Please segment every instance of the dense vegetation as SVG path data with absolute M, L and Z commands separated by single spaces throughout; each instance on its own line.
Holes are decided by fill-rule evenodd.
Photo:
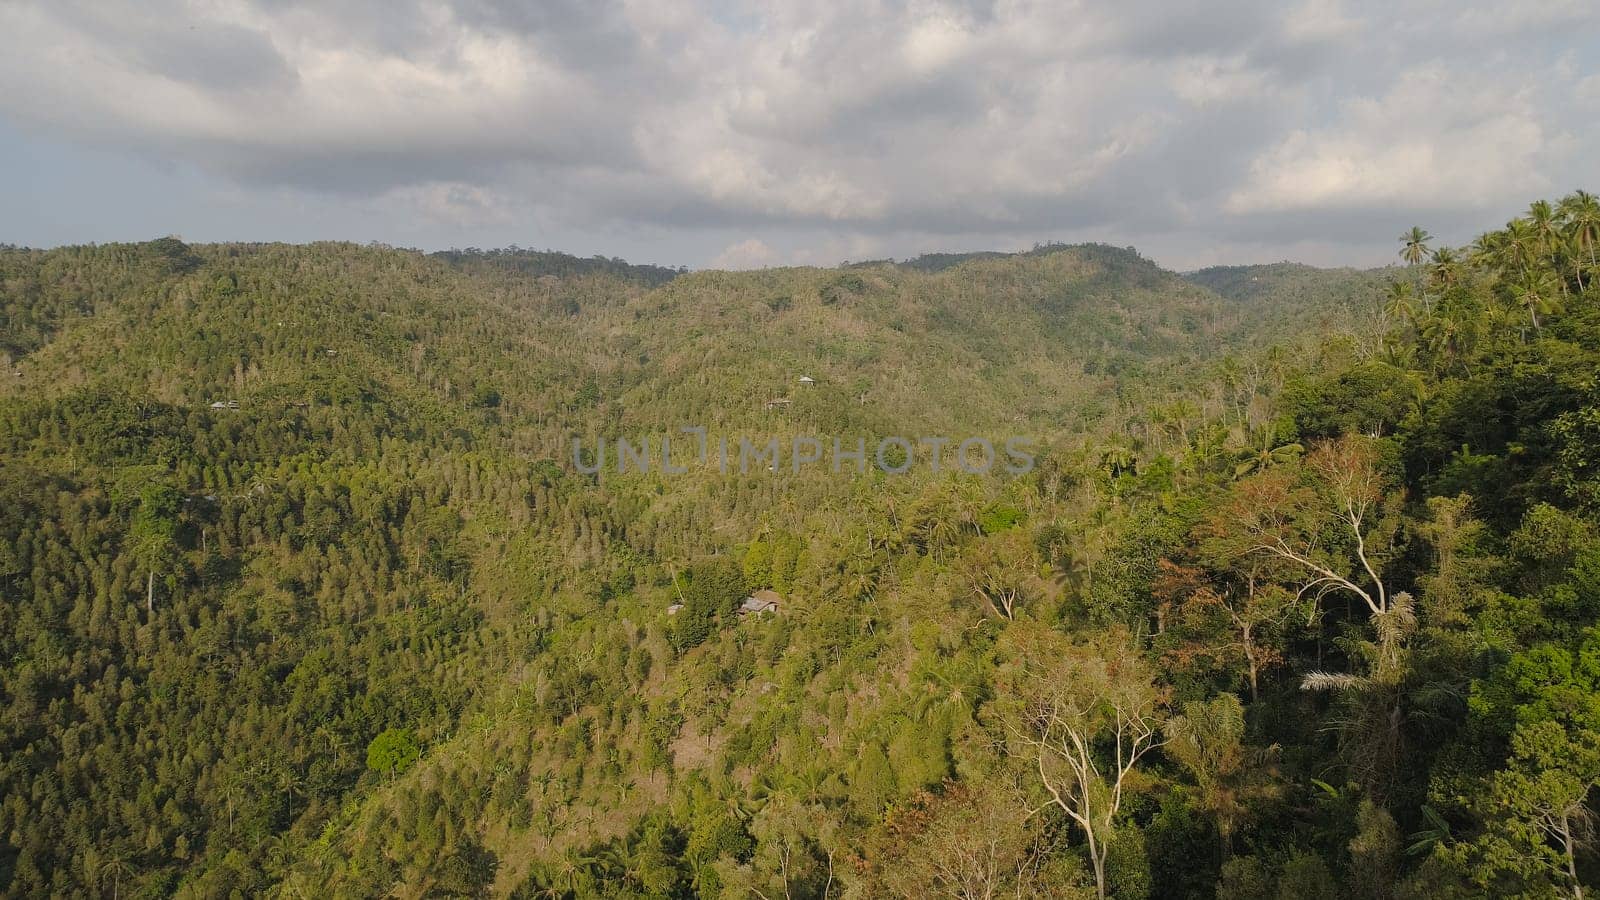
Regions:
M 1600 878 L 1590 797 L 1600 766 L 1600 207 L 1581 192 L 1455 250 L 1408 234 L 1401 269 L 1373 274 L 1274 266 L 1173 276 L 1128 251 L 1092 245 L 818 269 L 691 273 L 522 251 L 428 255 L 379 247 L 149 244 L 0 252 L 0 886 L 10 896 L 998 897 L 1573 897 Z M 905 475 L 806 472 L 585 474 L 571 463 L 572 437 L 666 435 L 687 424 L 732 436 L 1021 435 L 1034 438 L 1039 464 L 1023 476 L 920 465 Z M 778 614 L 738 616 L 739 601 L 760 588 L 782 596 Z

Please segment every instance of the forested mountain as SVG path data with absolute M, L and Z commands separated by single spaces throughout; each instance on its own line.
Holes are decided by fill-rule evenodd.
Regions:
M 1284 262 L 1273 264 L 1211 267 L 1184 274 L 1185 279 L 1207 288 L 1228 299 L 1253 305 L 1273 303 L 1303 306 L 1336 304 L 1345 300 L 1354 292 L 1371 288 L 1384 289 L 1390 281 L 1403 276 L 1405 272 L 1393 269 L 1364 270 L 1349 268 L 1329 269 L 1294 263 Z
M 1384 897 L 1573 896 L 1596 879 L 1590 789 L 1600 778 L 1600 388 L 1599 208 L 1581 192 L 1454 251 L 1409 234 L 1400 270 L 1366 273 L 1277 266 L 1172 275 L 1130 251 L 1091 245 L 820 269 L 691 272 L 520 250 L 429 254 L 373 246 L 141 244 L 0 252 L 0 886 L 8 896 L 1034 897 Z M 728 438 L 1028 437 L 1036 465 L 974 475 L 922 445 L 906 475 L 826 467 L 633 473 L 576 464 L 571 441 L 692 439 L 684 425 Z M 764 589 L 779 597 L 776 613 L 738 614 L 741 600 Z

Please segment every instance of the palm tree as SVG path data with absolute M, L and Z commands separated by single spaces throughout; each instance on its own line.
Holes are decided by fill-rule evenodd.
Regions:
M 1538 316 L 1541 311 L 1547 314 L 1558 311 L 1561 307 L 1551 294 L 1551 282 L 1555 279 L 1546 271 L 1524 270 L 1520 279 L 1512 290 L 1518 305 L 1527 310 L 1533 327 L 1537 330 L 1541 327 Z
M 1547 200 L 1539 200 L 1530 205 L 1528 220 L 1532 232 L 1544 256 L 1549 259 L 1553 271 L 1560 273 L 1560 256 L 1567 244 L 1556 211 Z M 1567 296 L 1567 286 L 1564 278 L 1558 278 L 1557 282 L 1562 295 Z
M 1586 251 L 1588 255 L 1590 268 L 1596 268 L 1596 244 L 1600 242 L 1600 200 L 1585 191 L 1580 190 L 1561 201 L 1559 209 L 1567 221 L 1571 238 L 1579 255 Z M 1580 263 L 1578 278 L 1580 291 L 1585 289 Z
M 1369 788 L 1381 784 L 1402 756 L 1405 718 L 1404 695 L 1413 672 L 1408 641 L 1417 628 L 1414 602 L 1408 591 L 1395 593 L 1392 608 L 1372 618 L 1377 640 L 1353 638 L 1341 642 L 1354 658 L 1365 660 L 1364 674 L 1331 673 L 1314 670 L 1302 677 L 1302 690 L 1340 692 L 1346 710 L 1335 720 L 1343 735 L 1344 751 L 1351 756 L 1351 767 Z
M 1458 252 L 1448 247 L 1441 247 L 1433 252 L 1431 275 L 1434 281 L 1443 288 L 1448 288 L 1452 286 L 1459 280 L 1461 273 L 1461 261 Z
M 1137 458 L 1132 449 L 1124 445 L 1118 444 L 1110 447 L 1102 453 L 1100 467 L 1110 477 L 1114 479 L 1125 473 L 1137 473 Z
M 126 851 L 116 851 L 105 859 L 100 866 L 100 872 L 102 876 L 109 876 L 113 881 L 113 900 L 119 900 L 122 879 L 133 873 Z
M 1406 281 L 1393 281 L 1389 287 L 1389 300 L 1385 310 L 1386 315 L 1391 319 L 1404 321 L 1410 325 L 1415 326 L 1417 318 L 1417 308 L 1415 302 L 1415 294 L 1412 284 Z
M 1237 454 L 1234 474 L 1236 479 L 1251 473 L 1298 458 L 1305 450 L 1304 446 L 1298 443 L 1291 443 L 1274 446 L 1275 432 L 1271 427 L 1257 429 L 1252 436 L 1252 447 Z
M 1546 249 L 1553 248 L 1555 241 L 1559 236 L 1560 231 L 1555 210 L 1549 202 L 1544 200 L 1537 200 L 1530 205 L 1527 220 L 1537 238 L 1545 244 Z
M 1502 268 L 1515 271 L 1529 268 L 1538 256 L 1539 238 L 1534 225 L 1525 219 L 1518 218 L 1508 222 L 1503 232 L 1504 236 L 1501 259 L 1498 261 Z
M 1471 342 L 1471 331 L 1461 322 L 1452 316 L 1445 315 L 1432 318 L 1424 329 L 1423 336 L 1432 355 L 1448 362 L 1460 362 L 1465 370 L 1471 372 L 1464 359 L 1465 354 Z
M 1413 226 L 1409 231 L 1401 235 L 1399 239 L 1404 246 L 1398 254 L 1410 265 L 1414 266 L 1419 264 L 1426 256 L 1428 252 L 1427 242 L 1432 239 L 1431 235 L 1419 226 Z
M 1415 364 L 1417 353 L 1417 346 L 1415 342 L 1407 339 L 1396 340 L 1392 339 L 1385 339 L 1382 359 L 1390 365 L 1399 369 L 1409 369 Z
M 1479 236 L 1473 243 L 1470 256 L 1471 263 L 1476 266 L 1495 268 L 1501 267 L 1503 258 L 1506 252 L 1507 233 L 1503 231 L 1491 231 Z

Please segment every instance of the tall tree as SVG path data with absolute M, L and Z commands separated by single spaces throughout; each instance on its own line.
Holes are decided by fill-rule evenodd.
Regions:
M 1098 897 L 1107 897 L 1107 856 L 1133 771 L 1150 751 L 1162 745 L 1163 698 L 1138 650 L 1125 636 L 1109 636 L 1092 643 L 1074 643 L 1053 629 L 1031 623 L 1016 623 L 1005 633 L 1009 661 L 1002 679 L 1016 706 L 1006 722 L 1014 752 L 1030 762 L 1050 800 L 1082 833 L 1095 878 Z
M 178 562 L 178 549 L 176 539 L 181 498 L 175 490 L 165 484 L 151 484 L 142 489 L 130 531 L 130 541 L 134 554 L 146 572 L 146 598 L 147 614 L 153 615 L 155 583 L 158 576 L 170 574 L 176 569 Z
M 1597 267 L 1596 254 L 1596 245 L 1600 243 L 1600 199 L 1585 191 L 1580 190 L 1561 201 L 1559 208 L 1567 220 L 1575 251 L 1574 257 L 1578 262 L 1577 276 L 1580 291 L 1585 289 L 1581 264 L 1582 257 L 1587 254 L 1589 267 L 1593 269 Z
M 1493 777 L 1487 794 L 1478 799 L 1491 824 L 1475 845 L 1480 885 L 1504 887 L 1508 875 L 1530 890 L 1547 885 L 1580 900 L 1585 896 L 1578 866 L 1578 853 L 1592 841 L 1595 817 L 1587 800 L 1600 780 L 1600 735 L 1583 729 L 1573 734 L 1552 720 L 1521 726 L 1513 737 L 1511 758 L 1506 768 Z
M 1206 526 L 1206 538 L 1215 553 L 1234 560 L 1258 555 L 1285 563 L 1302 574 L 1298 594 L 1320 596 L 1330 591 L 1344 591 L 1362 600 L 1372 614 L 1381 614 L 1389 607 L 1389 595 L 1382 573 L 1393 535 L 1392 523 L 1383 514 L 1390 498 L 1375 440 L 1356 434 L 1317 444 L 1301 466 L 1275 468 L 1239 482 Z
M 1210 701 L 1191 701 L 1184 704 L 1182 714 L 1174 716 L 1165 725 L 1166 743 L 1163 751 L 1187 770 L 1198 786 L 1200 806 L 1215 820 L 1224 856 L 1230 855 L 1235 828 L 1245 814 L 1248 800 L 1269 793 L 1275 750 L 1251 748 L 1243 742 L 1245 731 L 1244 707 L 1236 695 L 1225 693 Z
M 1428 242 L 1433 238 L 1430 234 L 1419 226 L 1413 226 L 1410 230 L 1401 235 L 1399 239 L 1403 246 L 1399 254 L 1411 266 L 1419 265 L 1426 258 L 1429 251 Z

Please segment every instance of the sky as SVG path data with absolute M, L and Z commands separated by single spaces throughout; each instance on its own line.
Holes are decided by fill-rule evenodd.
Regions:
M 349 0 L 334 4 L 293 0 L 0 0 L 0 242 L 32 246 L 147 239 L 173 233 L 191 241 L 372 241 L 424 249 L 519 246 L 698 268 L 814 264 L 976 249 L 1017 250 L 1050 240 L 1131 245 L 1171 269 L 1291 259 L 1324 266 L 1393 263 L 1399 233 L 1415 223 L 1459 244 L 1521 212 L 1531 200 L 1600 186 L 1600 4 L 1593 0 L 1213 2 L 1174 0 L 940 2 L 673 0 Z

